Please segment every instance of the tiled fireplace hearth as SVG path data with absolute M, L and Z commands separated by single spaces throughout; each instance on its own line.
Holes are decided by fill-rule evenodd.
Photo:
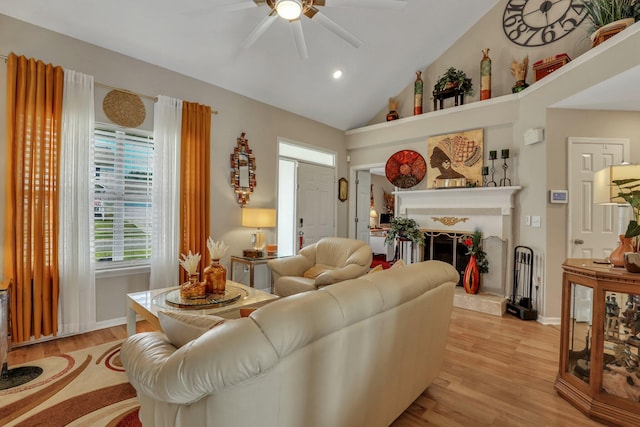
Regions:
M 467 235 L 479 228 L 483 234 L 483 246 L 490 264 L 489 273 L 483 274 L 480 293 L 476 295 L 467 295 L 461 287 L 457 287 L 454 299 L 454 306 L 496 315 L 503 315 L 506 305 L 507 297 L 511 293 L 510 268 L 512 264 L 513 219 L 514 195 L 522 188 L 517 186 L 507 187 L 485 187 L 473 188 L 396 191 L 396 215 L 415 219 L 426 234 L 425 250 L 419 254 L 413 253 L 413 259 L 430 258 L 442 259 L 455 265 L 459 271 L 464 270 L 465 256 L 459 253 L 462 248 L 454 243 L 459 237 Z M 453 253 L 434 256 L 439 248 Z M 450 239 L 451 243 L 447 244 L 446 239 Z

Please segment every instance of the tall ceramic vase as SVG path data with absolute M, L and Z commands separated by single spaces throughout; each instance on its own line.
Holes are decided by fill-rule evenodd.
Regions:
M 421 77 L 421 71 L 416 71 L 416 79 L 414 83 L 414 115 L 418 115 L 422 114 L 423 104 L 423 81 Z
M 634 252 L 633 243 L 633 237 L 627 238 L 622 234 L 618 236 L 620 241 L 618 246 L 611 252 L 609 256 L 610 262 L 613 266 L 618 267 L 624 267 L 624 252 Z
M 466 293 L 473 294 L 477 294 L 479 290 L 480 280 L 480 276 L 479 269 L 477 263 L 476 254 L 470 256 L 470 258 L 466 268 L 465 269 L 463 277 L 463 285 Z
M 491 99 L 491 60 L 489 56 L 488 57 L 489 48 L 482 49 L 483 55 L 480 65 L 481 76 L 480 83 L 481 87 L 480 94 L 480 99 L 482 100 Z

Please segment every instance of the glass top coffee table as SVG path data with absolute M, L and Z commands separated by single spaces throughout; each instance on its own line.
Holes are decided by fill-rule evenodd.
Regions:
M 156 329 L 161 330 L 157 315 L 158 311 L 180 311 L 198 314 L 209 314 L 231 319 L 240 317 L 239 308 L 257 308 L 278 298 L 278 296 L 228 280 L 225 285 L 234 297 L 229 302 L 206 304 L 201 308 L 197 306 L 186 308 L 177 305 L 171 301 L 172 296 L 179 287 L 150 290 L 127 294 L 127 332 L 129 336 L 136 334 L 136 319 L 138 314 L 146 320 Z

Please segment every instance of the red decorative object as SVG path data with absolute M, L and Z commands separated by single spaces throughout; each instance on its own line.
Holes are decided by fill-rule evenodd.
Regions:
M 401 188 L 410 188 L 421 182 L 426 173 L 426 163 L 423 157 L 417 152 L 410 150 L 403 150 L 395 153 L 387 160 L 385 168 L 385 173 L 388 180 L 395 186 Z
M 473 294 L 477 294 L 479 290 L 480 280 L 480 276 L 479 269 L 477 263 L 476 256 L 474 253 L 470 258 L 466 268 L 465 269 L 463 277 L 463 285 L 466 293 Z
M 537 81 L 561 67 L 569 62 L 570 62 L 570 57 L 565 53 L 545 58 L 534 63 L 533 67 L 535 74 L 535 81 Z

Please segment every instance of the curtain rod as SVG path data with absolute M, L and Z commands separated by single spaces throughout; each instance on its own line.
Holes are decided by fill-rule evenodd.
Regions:
M 94 84 L 101 87 L 133 95 L 152 100 L 156 103 L 158 99 L 156 96 L 152 96 L 134 92 L 132 91 L 116 87 L 95 81 L 94 80 Z M 9 56 L 0 53 L 0 58 L 6 63 Z M 211 114 L 216 115 L 220 112 L 212 109 Z

